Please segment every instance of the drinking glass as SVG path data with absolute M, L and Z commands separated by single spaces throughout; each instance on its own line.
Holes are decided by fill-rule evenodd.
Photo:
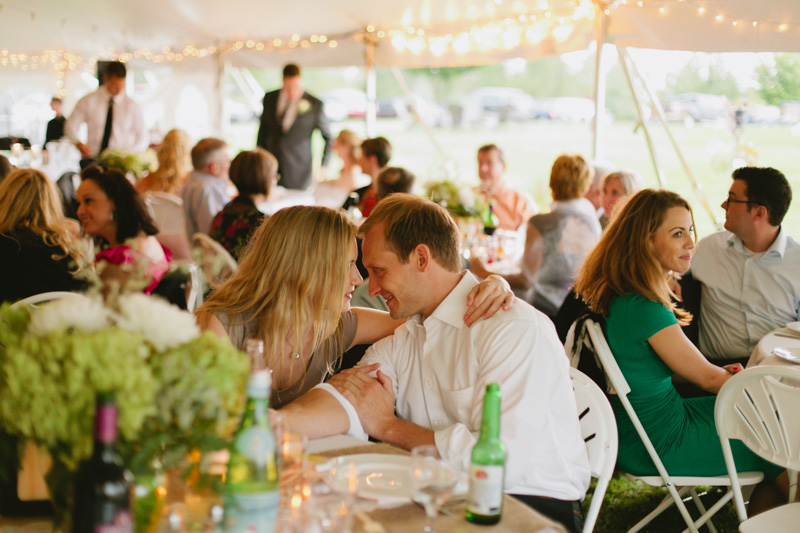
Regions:
M 426 520 L 424 528 L 424 533 L 434 533 L 433 522 L 441 507 L 451 498 L 457 482 L 457 473 L 452 467 L 438 458 L 438 451 L 434 445 L 416 446 L 412 451 L 411 462 L 412 470 L 410 480 L 412 494 L 415 501 L 424 507 L 426 515 Z

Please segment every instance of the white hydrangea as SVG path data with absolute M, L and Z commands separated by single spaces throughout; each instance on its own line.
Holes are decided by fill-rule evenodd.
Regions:
M 122 329 L 143 335 L 157 350 L 161 351 L 182 345 L 198 337 L 200 332 L 193 315 L 157 298 L 153 298 L 141 293 L 134 293 L 121 296 L 118 302 L 119 308 L 115 317 L 118 326 Z
M 471 188 L 469 187 L 460 187 L 458 193 L 458 198 L 461 205 L 465 208 L 470 208 L 474 206 L 475 202 L 475 197 Z
M 68 296 L 42 304 L 31 315 L 31 320 L 28 327 L 30 333 L 40 336 L 44 336 L 54 331 L 70 328 L 89 332 L 104 329 L 110 325 L 110 315 L 102 300 L 78 295 Z

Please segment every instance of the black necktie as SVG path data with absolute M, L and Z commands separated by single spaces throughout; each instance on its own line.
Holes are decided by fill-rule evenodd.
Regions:
M 113 119 L 113 98 L 110 98 L 108 108 L 105 126 L 102 140 L 100 150 L 100 154 L 108 147 L 111 134 Z

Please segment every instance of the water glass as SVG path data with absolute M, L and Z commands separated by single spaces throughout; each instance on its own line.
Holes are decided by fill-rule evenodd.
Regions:
M 457 481 L 457 473 L 450 465 L 439 459 L 437 447 L 430 445 L 415 447 L 412 451 L 412 459 L 411 464 L 412 470 L 410 479 L 413 499 L 424 507 L 426 514 L 425 533 L 433 533 L 433 522 L 441 507 L 452 497 Z

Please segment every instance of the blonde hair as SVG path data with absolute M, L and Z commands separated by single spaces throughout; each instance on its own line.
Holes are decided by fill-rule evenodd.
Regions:
M 579 155 L 573 155 L 563 154 L 558 157 L 552 166 L 549 185 L 552 192 L 553 199 L 557 201 L 562 200 L 568 200 L 583 197 L 590 187 L 593 174 L 592 169 L 583 157 Z
M 209 297 L 198 311 L 198 315 L 216 313 L 229 315 L 231 327 L 242 313 L 252 313 L 257 338 L 264 340 L 268 366 L 276 373 L 284 373 L 286 342 L 291 342 L 294 349 L 302 354 L 303 339 L 310 332 L 312 339 L 311 353 L 322 348 L 328 356 L 327 365 L 331 370 L 344 349 L 341 309 L 348 283 L 350 255 L 357 228 L 342 211 L 316 206 L 297 206 L 283 209 L 266 219 L 255 232 L 247 246 L 236 273 Z M 290 374 L 287 383 L 295 383 L 297 377 Z
M 602 181 L 602 188 L 605 188 L 611 180 L 618 179 L 626 196 L 630 195 L 640 190 L 642 181 L 639 175 L 635 171 L 629 170 L 619 170 L 607 174 Z
M 0 214 L 0 234 L 11 238 L 14 231 L 25 229 L 40 237 L 47 246 L 54 246 L 63 250 L 63 255 L 54 255 L 53 259 L 58 260 L 71 255 L 77 264 L 76 272 L 81 269 L 81 265 L 85 258 L 79 247 L 75 245 L 76 238 L 70 230 L 63 212 L 60 195 L 54 184 L 42 172 L 29 168 L 13 170 L 0 185 Z
M 183 130 L 177 129 L 172 129 L 165 136 L 157 151 L 158 168 L 149 175 L 147 191 L 157 191 L 176 194 L 183 185 L 192 167 L 190 158 L 191 140 Z
M 336 141 L 349 148 L 348 155 L 352 163 L 357 163 L 362 154 L 361 147 L 362 140 L 356 133 L 348 129 L 342 129 L 336 139 Z
M 574 289 L 595 312 L 607 316 L 613 297 L 634 293 L 652 301 L 661 303 L 673 311 L 682 326 L 691 322 L 691 314 L 673 304 L 673 295 L 662 267 L 652 251 L 652 242 L 669 209 L 676 207 L 685 208 L 693 217 L 690 205 L 680 196 L 673 192 L 665 190 L 644 189 L 628 199 L 617 212 L 594 249 L 589 253 L 579 271 Z

